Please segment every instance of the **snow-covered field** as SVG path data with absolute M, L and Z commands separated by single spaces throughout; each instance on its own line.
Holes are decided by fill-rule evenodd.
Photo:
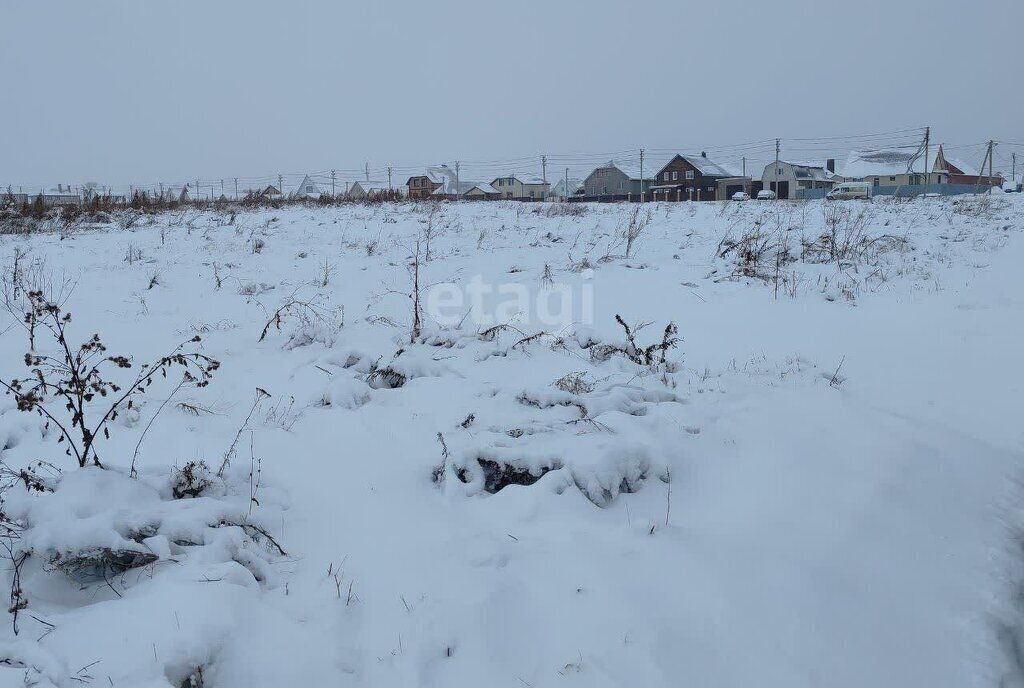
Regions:
M 208 386 L 178 385 L 182 369 L 175 365 L 115 418 L 95 446 L 104 468 L 78 468 L 53 424 L 0 396 L 5 519 L 15 527 L 3 590 L 20 560 L 20 583 L 0 643 L 0 686 L 258 686 L 779 686 L 1016 686 L 1024 559 L 1019 515 L 1024 403 L 1024 198 L 1001 196 L 907 202 L 662 204 L 575 207 L 499 203 L 291 208 L 234 214 L 185 211 L 142 220 L 0 239 L 0 265 L 9 283 L 16 253 L 21 281 L 64 293 L 71 347 L 99 333 L 109 355 L 131 356 L 133 369 L 109 368 L 119 385 L 179 344 L 219 361 Z M 0 379 L 26 376 L 27 331 L 4 312 Z M 414 336 L 414 267 L 417 261 L 423 325 Z M 56 354 L 55 341 L 39 328 L 36 351 Z M 112 396 L 93 398 L 90 423 L 103 414 Z M 643 223 L 649 218 L 627 253 L 623 233 Z M 62 402 L 50 400 L 46 409 L 68 423 Z M 633 348 L 616 316 L 636 331 Z

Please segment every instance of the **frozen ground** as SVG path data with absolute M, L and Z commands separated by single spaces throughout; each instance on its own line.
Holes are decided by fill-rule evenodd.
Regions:
M 96 444 L 106 469 L 77 469 L 51 425 L 0 396 L 2 461 L 15 472 L 37 460 L 44 490 L 29 492 L 15 474 L 4 496 L 4 515 L 25 530 L 9 544 L 22 563 L 17 637 L 9 618 L 2 630 L 0 686 L 182 686 L 262 686 L 1001 686 L 1020 681 L 1020 530 L 1024 314 L 1024 198 L 835 204 L 657 204 L 627 259 L 621 238 L 634 207 L 598 204 L 571 215 L 523 204 L 298 208 L 237 214 L 176 212 L 124 229 L 117 223 L 0 240 L 0 264 L 9 277 L 17 251 L 23 276 L 60 287 L 63 274 L 77 282 L 66 302 L 72 344 L 99 332 L 110 353 L 151 361 L 197 333 L 199 351 L 221 362 L 208 388 L 176 387 L 181 371 L 172 368 Z M 172 499 L 172 477 L 190 462 L 204 461 L 215 474 L 232 446 L 230 465 L 194 498 Z M 0 378 L 25 375 L 26 332 L 11 317 L 0 340 Z M 145 563 L 127 570 L 68 568 L 69 556 L 104 548 L 131 551 Z M 631 326 L 651 322 L 635 336 L 639 346 L 660 343 L 670 322 L 678 325 L 678 346 L 636 363 L 615 315 Z M 414 339 L 410 260 L 418 238 L 425 322 Z M 830 228 L 852 245 L 837 252 L 817 239 Z M 127 476 L 138 440 L 137 480 Z

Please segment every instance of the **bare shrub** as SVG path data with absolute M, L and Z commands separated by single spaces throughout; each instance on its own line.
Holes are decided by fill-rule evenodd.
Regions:
M 648 367 L 664 366 L 667 362 L 667 352 L 677 346 L 679 340 L 677 326 L 671 322 L 664 328 L 661 341 L 643 347 L 637 344 L 635 338 L 637 334 L 652 323 L 641 323 L 631 328 L 618 313 L 615 318 L 626 334 L 626 345 L 604 344 L 596 344 L 589 348 L 592 360 L 603 361 L 615 354 L 621 354 L 636 364 Z
M 142 214 L 132 209 L 128 209 L 117 212 L 115 216 L 117 224 L 122 230 L 130 230 L 137 224 L 142 217 Z
M 258 341 L 263 342 L 272 328 L 280 331 L 283 321 L 290 319 L 295 320 L 299 326 L 299 341 L 293 336 L 289 341 L 289 349 L 311 342 L 314 337 L 314 330 L 336 331 L 343 326 L 344 311 L 340 309 L 332 309 L 323 305 L 319 294 L 309 299 L 299 298 L 297 289 L 270 315 L 261 332 Z M 304 331 L 309 341 L 301 340 Z
M 172 496 L 176 499 L 182 499 L 186 497 L 198 498 L 213 487 L 217 480 L 208 465 L 202 460 L 188 462 L 180 469 L 174 471 L 171 478 Z
M 564 392 L 578 395 L 592 392 L 595 387 L 594 383 L 585 380 L 586 372 L 580 371 L 576 371 L 568 373 L 552 383 L 556 388 Z
M 143 252 L 141 248 L 130 242 L 126 247 L 124 259 L 123 260 L 130 265 L 143 259 Z
M 734 260 L 733 275 L 769 280 L 771 274 L 779 265 L 783 265 L 791 260 L 786 238 L 777 228 L 773 230 L 764 227 L 762 218 L 758 218 L 752 227 L 736 237 L 727 234 L 720 242 L 716 251 L 717 258 Z
M 538 206 L 533 209 L 534 214 L 549 218 L 562 217 L 583 217 L 588 213 L 588 208 L 585 204 L 564 202 L 566 203 L 551 203 Z
M 29 376 L 0 382 L 0 386 L 15 397 L 19 411 L 34 412 L 60 429 L 59 443 L 67 442 L 66 455 L 74 457 L 81 468 L 89 464 L 101 465 L 95 446 L 97 437 L 109 438 L 110 424 L 124 408 L 132 408 L 135 395 L 144 394 L 158 373 L 165 378 L 169 369 L 180 366 L 185 380 L 198 387 L 205 387 L 220 363 L 198 352 L 183 350 L 187 344 L 200 342 L 198 335 L 180 344 L 168 354 L 142 366 L 134 379 L 126 382 L 124 388 L 107 377 L 107 368 L 130 369 L 133 364 L 127 356 L 109 356 L 98 334 L 93 335 L 76 349 L 70 345 L 68 336 L 71 314 L 38 291 L 29 293 L 30 309 L 24 313 L 24 320 L 30 333 L 40 328 L 50 334 L 56 345 L 56 353 L 38 353 L 34 348 L 25 354 L 24 364 L 31 369 Z M 65 413 L 49 408 L 51 399 L 60 399 Z M 90 423 L 88 418 L 99 415 L 99 420 Z
M 879 252 L 898 247 L 906 243 L 905 239 L 888 234 L 872 235 L 868 229 L 869 216 L 866 208 L 855 212 L 849 207 L 836 204 L 823 204 L 823 211 L 825 230 L 816 240 L 803 242 L 802 255 L 805 260 L 812 262 L 859 263 L 870 259 Z
M 622 236 L 625 241 L 625 258 L 631 258 L 633 249 L 635 243 L 640 237 L 651 221 L 651 211 L 641 212 L 641 205 L 636 205 L 628 216 L 628 220 L 624 228 L 621 230 Z

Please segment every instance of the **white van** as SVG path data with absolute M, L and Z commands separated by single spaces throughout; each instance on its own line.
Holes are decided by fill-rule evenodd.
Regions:
M 872 195 L 872 188 L 870 184 L 866 182 L 844 182 L 835 186 L 830 192 L 826 194 L 825 198 L 831 200 L 865 199 L 866 200 L 871 199 Z

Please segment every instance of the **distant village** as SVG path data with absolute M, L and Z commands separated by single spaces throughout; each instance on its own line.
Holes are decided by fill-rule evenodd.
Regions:
M 47 207 L 90 204 L 102 199 L 106 204 L 175 203 L 194 201 L 267 203 L 308 200 L 365 202 L 377 200 L 454 201 L 641 202 L 645 201 L 692 202 L 752 198 L 804 200 L 822 198 L 837 185 L 848 182 L 869 183 L 873 195 L 914 196 L 924 194 L 947 195 L 978 192 L 996 188 L 1009 192 L 1022 190 L 1015 171 L 1008 181 L 1001 174 L 974 168 L 967 162 L 946 155 L 941 145 L 929 153 L 903 148 L 853 151 L 839 170 L 834 159 L 815 161 L 780 159 L 765 164 L 760 176 L 747 175 L 709 158 L 706 153 L 692 154 L 679 153 L 627 162 L 611 160 L 596 167 L 582 179 L 566 176 L 551 181 L 543 174 L 513 173 L 486 180 L 460 178 L 458 166 L 440 165 L 427 167 L 423 173 L 409 177 L 404 185 L 369 179 L 348 183 L 344 190 L 335 190 L 307 175 L 294 189 L 282 190 L 281 184 L 231 193 L 208 188 L 201 192 L 192 184 L 132 190 L 127 194 L 115 194 L 94 185 L 84 188 L 61 184 L 49 189 L 32 191 L 8 187 L 0 196 L 0 205 L 41 205 Z

